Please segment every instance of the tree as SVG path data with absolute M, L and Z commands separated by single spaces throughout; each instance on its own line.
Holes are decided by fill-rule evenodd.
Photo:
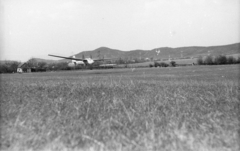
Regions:
M 237 61 L 233 56 L 229 56 L 227 59 L 227 63 L 230 64 L 235 64 Z
M 159 67 L 160 65 L 160 63 L 156 62 L 154 62 L 154 67 Z
M 0 63 L 0 73 L 9 73 L 9 69 L 5 63 Z
M 46 62 L 42 61 L 40 62 L 38 62 L 38 66 L 39 68 L 43 68 L 48 64 Z
M 203 65 L 203 61 L 202 57 L 199 57 L 197 60 L 197 64 L 199 65 Z
M 33 58 L 29 60 L 28 60 L 26 64 L 27 64 L 28 67 L 32 68 L 37 66 L 37 60 Z
M 204 61 L 204 64 L 211 65 L 215 64 L 214 63 L 213 58 L 212 56 L 207 56 Z
M 126 62 L 120 57 L 117 61 L 116 59 L 116 63 L 119 64 L 124 64 Z
M 176 66 L 176 62 L 175 61 L 171 61 L 170 64 L 173 68 L 174 67 Z
M 240 63 L 240 55 L 236 61 L 236 63 Z
M 215 63 L 218 64 L 226 64 L 227 62 L 227 57 L 223 55 L 220 55 L 215 58 Z
M 13 72 L 16 72 L 19 64 L 20 64 L 20 62 L 14 61 L 13 61 L 10 66 L 10 70 Z

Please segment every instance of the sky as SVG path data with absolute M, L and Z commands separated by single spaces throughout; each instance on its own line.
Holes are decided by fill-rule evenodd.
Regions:
M 54 54 L 69 56 L 78 53 L 82 51 L 93 50 L 103 46 L 115 49 L 126 51 L 138 49 L 149 50 L 161 47 L 207 46 L 222 45 L 236 43 L 240 42 L 240 0 L 0 0 L 0 60 L 9 60 L 26 61 L 33 57 L 48 59 L 55 59 L 47 55 Z

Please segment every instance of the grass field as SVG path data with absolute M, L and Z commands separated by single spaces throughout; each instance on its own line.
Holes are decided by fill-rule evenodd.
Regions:
M 53 72 L 40 73 L 6 74 L 1 75 L 1 126 L 1 141 L 0 139 L 1 150 L 7 151 L 14 150 L 42 150 L 46 151 L 59 150 L 68 150 L 72 151 L 79 150 L 107 150 L 139 151 L 154 150 L 198 150 L 196 151 L 208 150 L 215 151 L 224 150 L 239 151 L 239 136 L 239 116 L 240 100 L 239 89 L 239 65 L 228 65 L 222 66 L 218 66 L 196 66 L 169 68 L 154 68 L 118 69 L 79 71 Z

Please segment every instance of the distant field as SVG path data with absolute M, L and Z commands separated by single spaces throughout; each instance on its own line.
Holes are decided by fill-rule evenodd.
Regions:
M 1 122 L 1 139 L 0 144 L 1 150 L 7 151 L 18 150 L 47 150 L 45 151 L 56 150 L 102 150 L 106 151 L 119 150 L 127 151 L 166 150 L 180 150 L 184 151 L 189 150 L 195 151 L 206 150 L 213 150 L 215 151 L 224 150 L 239 151 L 239 136 L 240 131 L 239 116 L 240 100 L 239 89 L 239 65 L 229 65 L 219 66 L 197 66 L 162 68 L 136 68 L 97 70 L 35 73 L 13 74 L 1 74 Z

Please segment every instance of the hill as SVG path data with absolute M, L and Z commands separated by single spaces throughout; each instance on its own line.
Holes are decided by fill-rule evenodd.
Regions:
M 75 55 L 76 57 L 77 58 L 88 57 L 92 56 L 92 58 L 111 58 L 115 59 L 120 58 L 124 59 L 145 58 L 162 59 L 173 58 L 177 59 L 182 58 L 196 58 L 201 56 L 205 56 L 209 54 L 214 55 L 212 56 L 222 55 L 220 54 L 229 55 L 240 54 L 240 43 L 236 43 L 234 44 L 225 45 L 219 46 L 214 46 L 204 47 L 200 46 L 182 47 L 175 48 L 165 47 L 157 48 L 150 50 L 137 50 L 123 51 L 115 49 L 113 49 L 105 47 L 101 47 L 94 50 L 81 52 Z M 161 53 L 157 53 L 158 50 Z
M 118 58 L 124 56 L 124 54 L 127 52 L 115 49 L 113 49 L 106 47 L 101 47 L 94 50 L 90 51 L 84 51 L 79 53 L 75 55 L 77 59 L 78 58 L 82 58 L 83 54 L 85 57 L 89 57 L 92 56 L 94 58 L 100 58 L 98 57 L 103 58 L 103 57 L 106 58 Z

